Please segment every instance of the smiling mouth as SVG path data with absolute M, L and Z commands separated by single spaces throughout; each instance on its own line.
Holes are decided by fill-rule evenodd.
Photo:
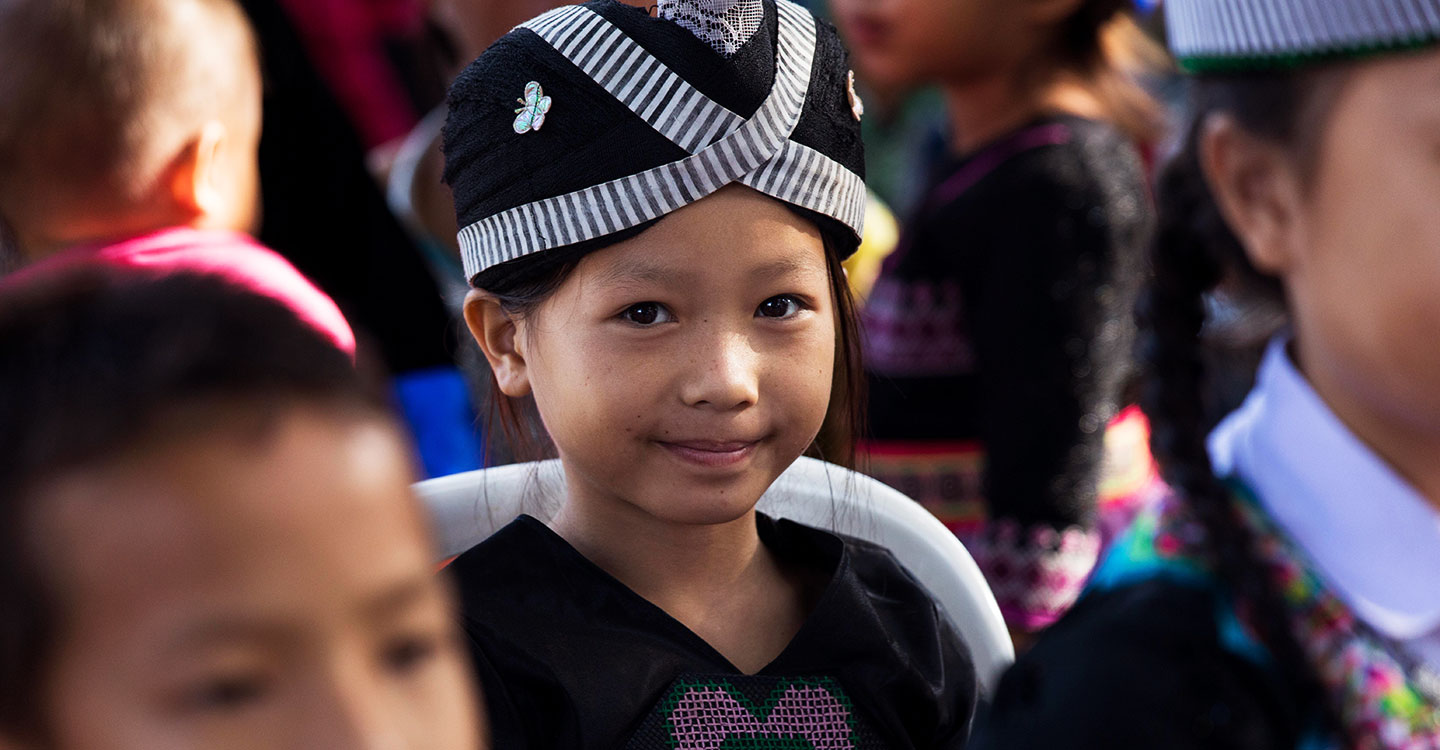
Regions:
M 720 468 L 731 467 L 743 462 L 753 454 L 760 441 L 720 441 L 699 440 L 695 441 L 656 441 L 663 447 L 676 457 L 688 463 L 709 468 Z

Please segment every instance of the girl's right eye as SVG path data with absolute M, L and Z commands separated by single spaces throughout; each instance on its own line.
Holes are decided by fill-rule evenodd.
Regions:
M 199 683 L 184 692 L 182 701 L 183 707 L 191 711 L 208 713 L 231 712 L 243 710 L 263 700 L 269 688 L 264 679 L 258 676 L 235 675 L 214 678 Z
M 621 312 L 620 317 L 626 321 L 637 326 L 647 327 L 662 323 L 672 322 L 675 318 L 664 305 L 656 302 L 643 302 L 630 305 Z

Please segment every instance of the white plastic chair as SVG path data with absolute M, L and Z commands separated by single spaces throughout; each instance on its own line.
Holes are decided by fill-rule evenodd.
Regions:
M 996 600 L 971 556 L 949 530 L 910 498 L 872 478 L 818 460 L 802 457 L 777 479 L 757 505 L 766 514 L 853 536 L 885 546 L 935 597 L 971 649 L 983 695 L 990 697 L 1003 670 L 1014 661 L 1014 650 Z M 558 461 L 508 465 L 437 478 L 418 483 L 415 488 L 431 513 L 443 560 L 465 551 L 524 512 L 545 521 L 553 516 L 564 493 L 565 480 Z

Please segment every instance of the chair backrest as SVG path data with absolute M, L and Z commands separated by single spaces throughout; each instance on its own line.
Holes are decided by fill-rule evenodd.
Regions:
M 991 696 L 1001 673 L 1014 659 L 1013 647 L 996 600 L 971 556 L 951 532 L 909 497 L 871 478 L 822 461 L 802 457 L 781 476 L 760 500 L 758 509 L 773 517 L 784 518 L 874 542 L 887 548 L 934 596 L 971 649 L 984 696 Z M 415 487 L 432 514 L 442 560 L 464 552 L 524 512 L 546 521 L 553 516 L 564 493 L 565 480 L 558 460 L 496 467 L 427 480 Z

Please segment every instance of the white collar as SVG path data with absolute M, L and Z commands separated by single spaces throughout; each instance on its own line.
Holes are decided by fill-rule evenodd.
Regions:
M 1410 640 L 1440 629 L 1440 513 L 1364 444 L 1330 411 L 1291 362 L 1286 352 L 1287 336 L 1272 340 L 1258 373 L 1256 385 L 1242 406 L 1223 420 L 1209 437 L 1209 450 L 1217 476 L 1237 478 L 1256 493 L 1268 512 L 1309 555 L 1340 596 L 1365 623 L 1392 639 Z

